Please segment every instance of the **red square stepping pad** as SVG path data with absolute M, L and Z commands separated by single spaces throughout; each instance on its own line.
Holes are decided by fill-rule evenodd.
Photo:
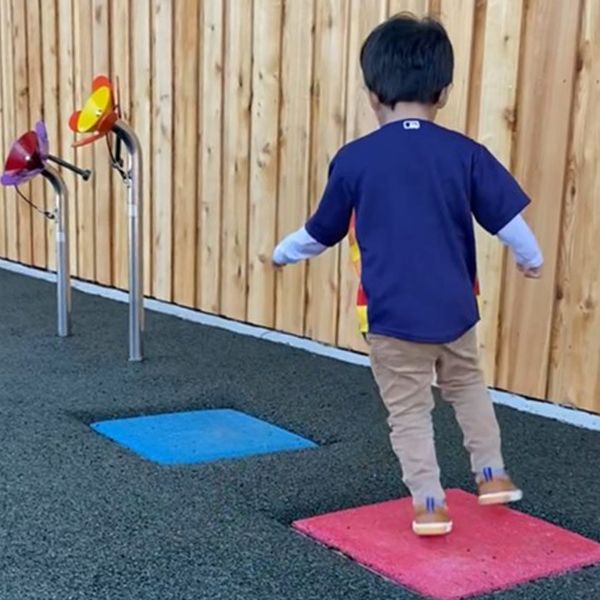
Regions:
M 441 600 L 458 599 L 522 584 L 537 578 L 558 574 L 600 562 L 600 544 L 541 520 L 504 507 L 480 507 L 476 497 L 461 490 L 449 490 L 448 501 L 454 523 L 454 530 L 449 536 L 433 538 L 419 538 L 411 532 L 412 504 L 408 498 L 355 508 L 293 522 L 294 528 L 323 544 L 338 550 L 375 572 L 424 595 Z

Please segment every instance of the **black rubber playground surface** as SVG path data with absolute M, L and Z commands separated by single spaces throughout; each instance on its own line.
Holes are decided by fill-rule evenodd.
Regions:
M 76 293 L 74 299 L 75 337 L 64 341 L 55 337 L 54 286 L 0 270 L 0 600 L 198 600 L 202 599 L 321 600 L 409 599 L 418 597 L 291 531 L 288 523 L 297 518 L 397 497 L 402 491 L 395 460 L 388 445 L 385 417 L 368 370 L 277 345 L 149 312 L 145 363 L 131 366 L 126 361 L 127 306 Z M 198 466 L 162 467 L 143 460 L 89 430 L 88 423 L 106 418 L 197 409 L 205 407 L 233 407 L 287 428 L 323 445 L 317 449 Z M 599 434 L 499 407 L 508 461 L 527 494 L 519 509 L 600 541 Z M 523 585 L 485 598 L 571 600 L 600 598 L 600 567 Z M 457 426 L 446 406 L 435 409 L 439 456 L 448 486 L 473 490 Z

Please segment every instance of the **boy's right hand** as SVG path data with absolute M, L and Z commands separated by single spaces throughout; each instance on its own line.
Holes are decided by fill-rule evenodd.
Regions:
M 533 279 L 541 279 L 542 275 L 542 267 L 529 267 L 517 264 L 519 270 L 526 278 Z

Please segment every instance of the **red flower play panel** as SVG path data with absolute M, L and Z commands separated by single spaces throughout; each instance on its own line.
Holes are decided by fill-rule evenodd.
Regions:
M 454 532 L 448 536 L 437 538 L 418 538 L 411 532 L 412 506 L 409 498 L 355 508 L 297 521 L 292 525 L 299 531 L 328 546 L 336 549 L 374 571 L 396 582 L 427 596 L 442 600 L 457 599 L 514 586 L 542 577 L 562 573 L 600 562 L 600 544 L 541 520 L 504 507 L 480 507 L 475 496 L 460 490 L 449 490 L 448 501 L 454 523 Z

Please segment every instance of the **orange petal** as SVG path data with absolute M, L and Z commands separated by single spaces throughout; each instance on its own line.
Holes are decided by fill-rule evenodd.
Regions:
M 107 77 L 103 75 L 99 75 L 94 78 L 92 85 L 92 93 L 101 87 L 108 87 L 112 91 L 113 86 L 111 80 Z
M 103 133 L 107 133 L 112 130 L 113 127 L 118 118 L 118 116 L 115 111 L 107 113 L 104 117 L 103 116 L 97 126 L 96 131 Z
M 69 126 L 72 131 L 77 132 L 78 130 L 78 122 L 81 111 L 77 111 L 71 114 L 69 121 Z
M 84 146 L 92 143 L 106 135 L 106 132 L 99 132 L 92 135 L 77 141 L 72 145 L 73 148 Z

